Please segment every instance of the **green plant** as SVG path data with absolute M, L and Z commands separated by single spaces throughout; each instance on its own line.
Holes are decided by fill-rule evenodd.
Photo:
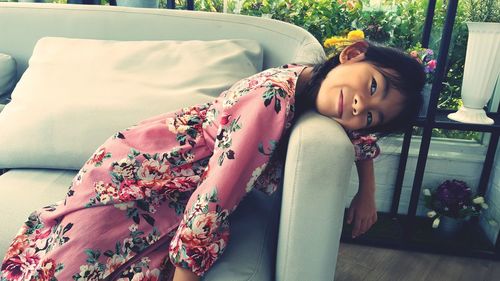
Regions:
M 424 70 L 426 74 L 426 82 L 428 83 L 432 83 L 434 77 L 434 73 L 436 66 L 436 61 L 434 58 L 434 51 L 430 49 L 426 48 L 423 48 L 420 43 L 417 43 L 416 45 L 408 49 L 407 52 L 420 63 L 424 66 Z

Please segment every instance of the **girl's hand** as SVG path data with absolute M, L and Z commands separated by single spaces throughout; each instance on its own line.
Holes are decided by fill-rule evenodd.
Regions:
M 375 200 L 373 193 L 362 192 L 358 192 L 354 197 L 349 208 L 348 212 L 347 223 L 351 224 L 354 219 L 354 227 L 352 233 L 352 238 L 355 238 L 369 230 L 373 224 L 377 221 L 377 216 Z

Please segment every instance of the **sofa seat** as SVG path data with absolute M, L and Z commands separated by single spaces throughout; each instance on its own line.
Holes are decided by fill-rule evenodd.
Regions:
M 231 216 L 231 240 L 225 252 L 211 270 L 207 272 L 202 280 L 211 281 L 228 281 L 251 280 L 260 281 L 273 280 L 274 276 L 277 231 L 280 202 L 278 193 L 270 196 L 258 191 L 252 191 L 246 197 Z M 56 202 L 63 199 L 77 171 L 73 170 L 38 169 L 13 169 L 0 176 L 0 189 L 5 196 L 0 197 L 0 204 L 3 208 L 0 218 L 0 252 L 2 257 L 6 251 L 12 238 L 12 234 L 17 232 L 30 213 L 42 207 Z

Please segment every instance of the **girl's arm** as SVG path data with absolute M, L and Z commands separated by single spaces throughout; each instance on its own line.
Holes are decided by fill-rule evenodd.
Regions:
M 358 173 L 359 184 L 359 188 L 351 203 L 348 213 L 347 223 L 350 224 L 354 219 L 354 225 L 352 233 L 353 238 L 363 234 L 370 229 L 373 224 L 377 221 L 377 216 L 375 200 L 375 180 L 373 163 L 372 159 L 356 161 L 356 165 Z

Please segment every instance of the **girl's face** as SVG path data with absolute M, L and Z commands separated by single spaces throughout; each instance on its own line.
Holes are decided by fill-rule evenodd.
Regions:
M 321 84 L 318 94 L 316 102 L 317 109 L 320 114 L 327 116 L 335 120 L 348 130 L 356 130 L 369 128 L 381 125 L 393 119 L 403 110 L 405 98 L 399 91 L 387 86 L 388 82 L 384 75 L 371 64 L 364 61 L 364 53 L 359 52 L 351 53 L 351 57 L 347 56 L 342 57 L 343 51 L 340 56 L 341 64 L 336 67 L 329 72 Z

